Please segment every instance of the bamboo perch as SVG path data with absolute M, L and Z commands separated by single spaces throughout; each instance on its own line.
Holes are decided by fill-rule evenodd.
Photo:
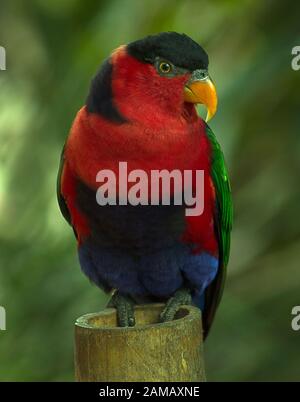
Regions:
M 135 307 L 136 327 L 117 328 L 116 309 L 108 308 L 99 313 L 83 315 L 75 322 L 75 375 L 77 381 L 126 382 L 183 381 L 187 382 L 196 381 L 205 381 L 205 375 L 203 353 L 201 314 L 197 308 L 189 306 L 182 306 L 178 312 L 175 320 L 164 323 L 159 323 L 159 314 L 164 306 L 160 304 L 150 304 Z

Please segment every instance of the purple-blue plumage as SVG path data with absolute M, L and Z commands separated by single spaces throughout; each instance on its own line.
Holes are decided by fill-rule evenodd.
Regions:
M 106 290 L 114 288 L 125 294 L 138 298 L 147 298 L 168 299 L 177 289 L 186 284 L 193 290 L 193 294 L 197 298 L 214 279 L 218 269 L 218 258 L 204 252 L 199 254 L 193 253 L 193 246 L 185 244 L 180 240 L 184 226 L 184 206 L 177 205 L 163 206 L 141 206 L 106 206 L 100 208 L 96 201 L 96 193 L 78 179 L 77 184 L 77 208 L 88 217 L 91 234 L 78 248 L 80 264 L 83 271 L 94 283 Z
M 193 294 L 198 304 L 198 298 L 215 277 L 218 269 L 218 259 L 206 253 L 197 254 L 192 254 L 190 248 L 179 243 L 167 249 L 162 249 L 154 253 L 142 255 L 136 257 L 130 256 L 126 250 L 111 249 L 106 247 L 102 247 L 89 239 L 79 247 L 79 258 L 81 267 L 84 273 L 94 282 L 100 287 L 104 285 L 107 290 L 115 288 L 124 294 L 128 294 L 137 299 L 142 297 L 149 298 L 166 299 L 185 283 L 188 283 L 194 291 Z

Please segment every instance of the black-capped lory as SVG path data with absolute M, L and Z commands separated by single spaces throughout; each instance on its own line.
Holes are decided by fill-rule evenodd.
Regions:
M 118 322 L 120 326 L 135 326 L 134 304 L 156 301 L 165 303 L 160 319 L 164 321 L 172 320 L 182 304 L 193 304 L 201 308 L 204 332 L 206 337 L 222 294 L 229 254 L 232 219 L 232 205 L 229 181 L 222 151 L 213 133 L 204 120 L 198 116 L 195 105 L 199 103 L 207 106 L 207 121 L 215 114 L 217 106 L 216 90 L 208 72 L 208 56 L 202 47 L 186 35 L 173 32 L 166 32 L 147 37 L 119 47 L 105 60 L 92 81 L 85 105 L 77 113 L 63 150 L 58 177 L 58 197 L 60 208 L 65 218 L 72 226 L 77 239 L 79 260 L 82 270 L 91 281 L 112 295 L 110 305 L 117 309 Z M 125 203 L 120 188 L 116 185 L 116 197 L 106 204 L 97 202 L 97 192 L 99 188 L 99 172 L 114 172 L 117 183 L 121 182 L 119 167 L 121 162 L 127 164 L 128 173 L 135 171 L 144 171 L 148 176 L 152 172 L 182 172 L 203 171 L 202 211 L 198 214 L 187 214 L 186 203 L 174 202 L 176 193 L 185 191 L 184 185 L 180 188 L 172 182 L 169 187 L 171 198 L 170 206 L 162 202 L 166 189 L 159 183 L 158 199 L 154 202 Z M 150 198 L 152 182 L 145 184 Z M 198 182 L 192 179 L 192 195 Z M 129 189 L 136 184 L 132 180 L 127 183 Z

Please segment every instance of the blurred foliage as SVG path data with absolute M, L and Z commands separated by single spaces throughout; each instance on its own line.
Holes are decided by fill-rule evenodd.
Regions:
M 300 380 L 300 333 L 291 331 L 291 307 L 300 304 L 300 268 L 299 184 L 300 124 L 299 101 L 300 73 L 291 69 L 291 48 L 300 44 L 299 24 L 300 4 L 291 0 L 275 1 L 125 0 L 95 1 L 59 0 L 1 1 L 0 26 L 0 44 L 7 49 L 7 72 L 0 71 L 0 304 L 7 308 L 7 332 L 0 332 L 0 380 L 73 380 L 73 322 L 81 314 L 98 310 L 103 306 L 105 297 L 80 272 L 73 235 L 58 209 L 55 196 L 55 182 L 60 153 L 74 115 L 85 99 L 89 82 L 101 61 L 117 46 L 150 33 L 169 30 L 187 33 L 206 48 L 211 59 L 210 72 L 217 85 L 220 100 L 218 113 L 211 125 L 224 149 L 231 175 L 235 208 L 235 222 L 228 279 L 224 297 L 206 347 L 207 376 L 209 380 Z

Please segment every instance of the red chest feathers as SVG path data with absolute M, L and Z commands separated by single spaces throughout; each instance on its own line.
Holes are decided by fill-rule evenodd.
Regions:
M 183 240 L 196 245 L 195 251 L 207 251 L 217 255 L 217 244 L 214 229 L 215 196 L 210 174 L 210 144 L 206 136 L 204 123 L 198 119 L 187 121 L 184 116 L 175 120 L 158 121 L 153 118 L 153 125 L 145 127 L 136 121 L 120 125 L 113 124 L 96 115 L 89 115 L 84 107 L 77 114 L 67 142 L 65 155 L 69 168 L 75 177 L 79 178 L 92 189 L 96 189 L 98 185 L 95 177 L 100 170 L 108 169 L 114 172 L 117 178 L 119 173 L 119 162 L 127 162 L 128 172 L 137 169 L 142 169 L 150 176 L 152 170 L 160 170 L 165 169 L 169 171 L 176 169 L 182 171 L 204 170 L 204 208 L 202 215 L 186 217 L 186 229 L 183 235 Z

